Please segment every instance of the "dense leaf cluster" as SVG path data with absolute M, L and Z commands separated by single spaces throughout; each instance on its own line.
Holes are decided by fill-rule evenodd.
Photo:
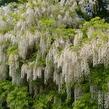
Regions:
M 0 0 L 0 5 L 4 5 L 11 2 L 18 2 L 18 0 Z

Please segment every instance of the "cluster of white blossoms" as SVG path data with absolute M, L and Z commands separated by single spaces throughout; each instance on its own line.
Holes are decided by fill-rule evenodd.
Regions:
M 48 4 L 51 2 L 48 0 L 36 0 L 32 3 L 31 0 L 25 4 L 27 6 L 22 6 L 12 10 L 10 8 L 7 13 L 7 8 L 2 7 L 0 10 L 0 14 L 4 17 L 0 17 L 0 80 L 3 80 L 7 78 L 8 72 L 10 77 L 12 77 L 12 84 L 20 84 L 25 77 L 27 82 L 31 85 L 30 81 L 35 80 L 44 76 L 44 81 L 45 85 L 50 78 L 55 82 L 58 87 L 59 92 L 60 92 L 63 84 L 67 85 L 66 86 L 66 91 L 69 98 L 71 95 L 71 84 L 77 82 L 79 85 L 81 82 L 83 77 L 88 77 L 90 74 L 90 63 L 94 67 L 102 63 L 106 69 L 109 65 L 109 28 L 105 29 L 98 28 L 91 26 L 87 27 L 85 35 L 82 29 L 75 29 L 75 34 L 71 31 L 69 37 L 69 32 L 63 31 L 59 33 L 54 30 L 58 30 L 58 25 L 62 30 L 63 26 L 67 31 L 67 26 L 75 27 L 75 23 L 80 22 L 80 19 L 77 14 L 74 10 L 77 5 L 77 1 L 70 0 L 70 2 L 63 0 L 60 1 L 60 3 L 56 3 L 59 2 L 55 0 L 56 4 Z M 82 95 L 82 91 L 81 87 L 74 86 L 74 99 L 76 100 Z M 50 20 L 50 18 L 55 20 L 53 27 Z M 106 102 L 109 102 L 109 96 L 106 96 Z M 95 89 L 91 88 L 91 93 L 93 93 Z M 70 7 L 71 2 L 74 4 Z M 5 10 L 3 14 L 1 10 Z M 11 24 L 10 19 L 13 19 Z M 17 14 L 21 15 L 20 18 Z M 99 94 L 98 92 L 98 96 L 102 96 Z M 6 52 L 9 50 L 9 53 Z M 64 7 L 65 1 L 66 3 Z M 18 45 L 15 47 L 13 46 Z M 8 71 L 9 68 L 9 73 Z
M 9 63 L 9 76 L 12 77 L 12 83 L 15 84 L 19 85 L 20 82 L 21 84 L 21 76 L 19 68 L 19 59 L 18 55 L 14 54 L 11 54 L 9 57 L 9 61 L 8 59 Z

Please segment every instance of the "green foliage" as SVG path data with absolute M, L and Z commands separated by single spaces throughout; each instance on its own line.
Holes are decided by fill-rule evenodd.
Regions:
M 68 101 L 66 98 L 67 98 L 66 92 L 64 87 L 63 90 L 59 93 L 56 91 L 49 90 L 48 92 L 46 91 L 42 93 L 41 93 L 37 96 L 35 101 L 34 102 L 33 108 L 36 109 L 72 109 L 71 100 Z
M 12 82 L 6 81 L 2 82 L 4 81 L 0 81 L 0 103 L 6 102 L 5 101 L 8 94 L 13 88 L 12 84 L 10 83 Z
M 40 20 L 40 24 L 43 26 L 49 27 L 54 25 L 55 24 L 55 20 L 51 18 L 43 18 Z
M 0 0 L 0 6 L 3 5 L 10 3 L 18 2 L 23 3 L 27 2 L 29 0 Z
M 108 91 L 108 88 L 107 83 L 109 79 L 109 68 L 105 69 L 104 69 L 103 65 L 99 65 L 94 68 L 92 68 L 91 73 L 91 82 L 93 85 L 97 85 L 100 91 L 101 89 L 103 92 Z
M 58 27 L 60 28 L 56 28 L 55 32 L 58 34 L 58 38 L 61 37 L 67 40 L 68 39 L 73 38 L 75 33 L 75 30 L 71 28 L 66 29 L 65 27 Z
M 14 23 L 15 23 L 22 17 L 16 13 L 11 13 L 10 15 L 13 19 Z
M 96 7 L 96 10 L 95 15 L 102 17 L 100 18 L 108 17 L 108 11 L 107 7 L 108 5 L 108 1 L 98 0 L 96 1 L 99 3 L 97 3 L 95 7 Z
M 29 102 L 31 101 L 27 90 L 27 87 L 18 87 L 14 85 L 12 85 L 12 83 L 8 81 L 0 81 L 0 109 L 3 109 L 1 108 L 6 109 L 8 107 L 11 109 L 29 109 Z
M 7 3 L 13 2 L 17 2 L 19 0 L 0 0 L 0 5 L 5 5 Z
M 24 3 L 28 1 L 29 0 L 18 0 L 20 3 Z
M 30 100 L 28 95 L 27 88 L 23 87 L 18 88 L 20 87 L 16 87 L 15 89 L 8 94 L 7 99 L 7 103 L 9 108 L 12 109 L 29 109 L 29 100 Z
M 50 91 L 50 92 L 39 95 L 36 99 L 33 106 L 35 109 L 37 108 L 38 109 L 51 109 L 51 106 L 53 102 L 53 99 L 56 93 L 54 91 Z
M 88 28 L 93 26 L 93 28 L 100 29 L 109 29 L 109 24 L 104 21 L 106 20 L 99 18 L 101 17 L 96 17 L 92 19 L 88 22 L 88 21 L 84 23 L 84 27 L 88 29 Z
M 89 93 L 88 93 L 86 94 L 85 94 L 78 100 L 72 105 L 74 105 L 73 109 L 98 109 L 97 106 L 96 101 L 92 100 L 91 101 L 91 97 Z
M 37 66 L 45 66 L 46 64 L 45 57 L 41 56 L 40 52 L 39 54 L 38 52 L 37 56 L 36 60 L 37 58 Z
M 12 54 L 16 54 L 18 51 L 18 46 L 16 45 L 10 45 L 8 49 L 7 48 L 7 53 L 8 55 Z
M 83 32 L 83 37 L 81 43 L 82 46 L 84 43 L 88 43 L 92 40 L 98 38 L 100 38 L 103 42 L 107 42 L 108 41 L 108 37 L 106 33 L 107 33 L 109 28 L 109 24 L 104 21 L 106 20 L 99 18 L 101 17 L 96 17 L 94 18 L 89 21 L 85 21 L 82 28 L 81 27 L 82 34 Z M 100 46 L 100 42 L 99 40 L 99 44 Z

